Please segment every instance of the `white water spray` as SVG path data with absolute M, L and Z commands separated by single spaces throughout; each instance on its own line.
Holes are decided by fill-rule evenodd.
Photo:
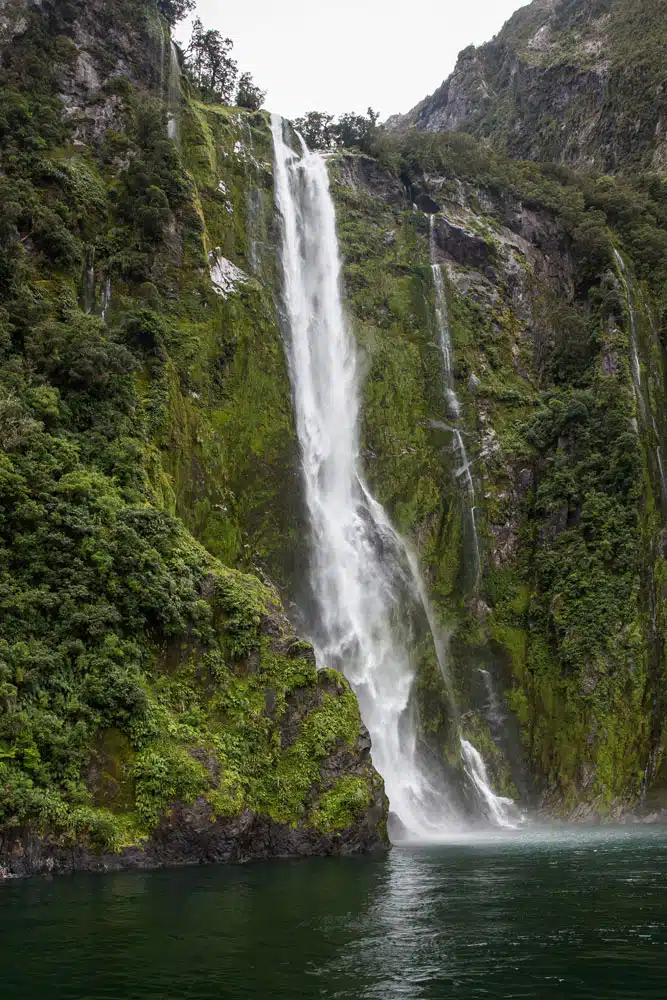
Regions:
M 496 796 L 491 789 L 485 764 L 482 757 L 472 744 L 465 740 L 461 740 L 462 752 L 466 773 L 477 795 L 481 809 L 497 827 L 516 827 L 518 818 L 516 808 L 512 799 Z
M 334 209 L 325 158 L 308 150 L 303 142 L 300 157 L 284 141 L 282 118 L 271 119 L 275 153 L 275 189 L 282 230 L 282 259 L 287 350 L 298 434 L 301 447 L 306 500 L 312 529 L 312 585 L 319 620 L 313 636 L 319 665 L 341 668 L 352 684 L 372 739 L 374 764 L 384 778 L 393 811 L 409 835 L 428 840 L 462 824 L 442 781 L 427 774 L 418 751 L 413 699 L 414 673 L 411 651 L 418 640 L 418 622 L 430 616 L 411 554 L 366 486 L 361 469 L 359 438 L 359 387 L 356 350 L 345 320 L 340 291 L 340 266 Z M 473 771 L 469 771 L 472 788 L 478 788 Z M 480 810 L 490 817 L 488 804 Z

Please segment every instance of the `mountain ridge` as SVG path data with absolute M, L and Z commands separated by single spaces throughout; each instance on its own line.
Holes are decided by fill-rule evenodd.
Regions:
M 537 0 L 516 12 L 493 40 L 477 48 L 471 46 L 461 51 L 454 71 L 433 94 L 423 100 L 405 116 L 389 120 L 390 128 L 402 130 L 412 127 L 427 131 L 463 131 L 488 140 L 516 158 L 553 162 L 611 172 L 651 169 L 663 172 L 667 169 L 667 93 L 664 83 L 664 47 L 667 36 L 667 8 L 657 0 Z

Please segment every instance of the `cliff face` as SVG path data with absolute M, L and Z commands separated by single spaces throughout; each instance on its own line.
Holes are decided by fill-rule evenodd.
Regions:
M 450 659 L 466 736 L 483 750 L 498 789 L 523 796 L 547 811 L 571 816 L 618 815 L 631 805 L 663 803 L 664 689 L 665 372 L 660 328 L 663 282 L 640 247 L 639 231 L 661 238 L 652 202 L 642 220 L 636 192 L 608 178 L 582 180 L 500 158 L 466 137 L 415 135 L 385 142 L 379 161 L 345 157 L 334 167 L 350 304 L 366 355 L 365 455 L 371 481 L 400 527 L 419 547 L 439 613 L 451 632 Z M 471 470 L 471 487 L 447 403 L 439 346 L 431 259 L 444 266 L 460 429 Z M 426 666 L 420 671 L 419 688 L 424 739 L 440 746 L 445 719 L 437 675 Z M 471 537 L 471 504 L 478 540 Z
M 431 131 L 462 131 L 490 140 L 516 158 L 558 162 L 610 172 L 652 168 L 663 171 L 667 165 L 667 95 L 664 84 L 664 48 L 667 37 L 667 12 L 663 4 L 654 0 L 537 0 L 517 12 L 491 43 L 462 51 L 455 72 L 440 88 L 396 124 L 401 128 L 411 127 Z
M 0 866 L 18 872 L 360 851 L 384 844 L 387 803 L 354 698 L 342 676 L 317 672 L 311 647 L 299 640 L 283 615 L 277 592 L 255 574 L 298 578 L 301 533 L 297 458 L 287 377 L 277 321 L 270 136 L 264 117 L 200 105 L 190 94 L 154 3 L 7 2 L 0 9 L 0 205 L 0 604 Z
M 277 314 L 279 295 L 270 131 L 265 115 L 200 104 L 190 91 L 153 2 L 5 2 L 1 6 L 0 205 L 0 864 L 15 872 L 151 865 L 368 849 L 384 843 L 387 803 L 354 698 L 342 676 L 316 670 L 311 647 L 294 634 L 309 553 L 289 383 Z M 514 161 L 489 143 L 426 131 L 379 138 L 375 158 L 343 154 L 330 159 L 348 306 L 365 364 L 362 455 L 370 485 L 419 554 L 439 622 L 450 637 L 450 667 L 465 735 L 483 752 L 496 788 L 553 813 L 586 817 L 665 805 L 665 519 L 667 515 L 664 332 L 667 309 L 667 187 L 658 175 L 631 181 Z M 452 746 L 447 699 L 437 662 L 418 650 L 417 706 L 424 748 L 448 761 Z M 504 34 L 505 55 L 549 24 L 612 24 L 623 4 L 587 5 L 541 3 L 519 13 Z M 485 54 L 464 57 L 476 69 L 446 94 L 447 126 L 458 126 L 501 92 L 489 87 Z M 433 263 L 443 266 L 454 384 L 462 411 L 453 430 L 442 361 L 443 303 L 437 307 Z M 607 166 L 625 127 L 604 112 L 588 140 Z M 581 162 L 584 133 L 567 121 L 573 162 Z M 515 154 L 534 138 L 517 117 Z M 657 152 L 651 141 L 635 150 L 645 163 Z M 270 579 L 289 603 L 290 625 Z M 530 73 L 551 71 L 535 54 Z M 609 148 L 599 137 L 617 128 Z
M 664 808 L 664 458 L 665 230 L 663 49 L 667 23 L 664 5 L 653 2 L 538 0 L 517 12 L 491 44 L 463 51 L 453 76 L 403 120 L 393 121 L 394 140 L 386 142 L 385 160 L 407 185 L 418 207 L 437 212 L 435 249 L 447 268 L 458 392 L 477 424 L 468 427 L 475 463 L 486 564 L 476 596 L 466 602 L 452 646 L 454 662 L 483 669 L 503 689 L 521 733 L 524 778 L 544 808 L 578 816 L 615 813 L 631 802 Z M 473 691 L 496 743 L 493 700 Z M 507 156 L 551 165 L 508 162 Z M 477 140 L 440 133 L 467 132 Z

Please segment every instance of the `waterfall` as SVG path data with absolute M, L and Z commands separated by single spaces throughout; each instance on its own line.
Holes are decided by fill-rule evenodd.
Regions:
M 663 505 L 667 505 L 667 488 L 661 443 L 661 437 L 655 415 L 652 410 L 650 396 L 646 385 L 647 399 L 644 394 L 645 388 L 643 383 L 639 353 L 639 347 L 637 317 L 632 283 L 622 255 L 618 250 L 614 248 L 614 253 L 618 266 L 620 279 L 623 286 L 627 306 L 630 328 L 630 347 L 633 390 L 641 420 L 647 433 L 652 429 L 655 442 L 654 450 L 658 473 L 660 479 L 661 501 Z M 649 428 L 647 416 L 649 412 L 651 416 L 651 427 Z
M 285 143 L 282 118 L 272 117 L 275 158 L 275 192 L 281 226 L 285 337 L 312 537 L 311 583 L 316 611 L 311 635 L 319 665 L 343 670 L 357 695 L 362 716 L 372 738 L 374 764 L 385 780 L 392 810 L 402 831 L 416 838 L 431 839 L 460 824 L 459 814 L 440 772 L 434 776 L 424 764 L 418 743 L 414 693 L 415 669 L 412 656 L 422 621 L 437 655 L 438 643 L 428 630 L 430 611 L 424 602 L 422 584 L 414 569 L 413 556 L 366 485 L 360 463 L 359 423 L 360 411 L 359 374 L 355 346 L 346 322 L 340 291 L 340 266 L 335 215 L 325 157 L 309 151 L 302 139 L 300 155 Z M 466 765 L 466 749 L 462 746 L 462 768 L 472 788 L 477 790 L 481 772 Z M 498 823 L 488 802 L 481 803 L 478 812 Z
M 101 316 L 104 322 L 107 323 L 111 301 L 111 294 L 112 286 L 111 277 L 107 276 L 101 298 Z
M 666 478 L 661 444 L 659 443 L 656 446 L 656 457 L 658 465 L 661 487 L 661 498 L 663 505 L 667 504 L 667 482 Z M 660 442 L 660 434 L 655 415 L 652 414 L 652 421 L 653 429 L 656 441 Z
M 632 294 L 624 260 L 619 251 L 614 249 L 615 258 L 619 267 L 620 276 L 624 289 L 630 322 L 631 362 L 634 392 L 641 415 L 644 420 L 646 415 L 642 387 L 641 365 L 639 360 L 636 313 Z
M 108 322 L 111 299 L 111 291 L 112 285 L 110 276 L 106 277 L 101 293 L 99 307 L 97 303 L 97 289 L 98 277 L 95 267 L 95 248 L 91 247 L 86 250 L 84 261 L 84 266 L 82 284 L 82 291 L 80 300 L 83 311 L 90 315 L 100 315 L 104 322 Z
M 483 681 L 487 696 L 486 713 L 490 726 L 493 735 L 499 734 L 504 728 L 506 717 L 494 688 L 492 677 L 488 670 L 479 667 L 478 669 Z
M 435 215 L 431 214 L 429 218 L 430 232 L 430 256 L 435 292 L 435 308 L 437 329 L 442 362 L 444 393 L 448 417 L 453 425 L 450 429 L 453 435 L 453 449 L 459 464 L 455 471 L 455 479 L 464 481 L 468 502 L 468 517 L 472 554 L 474 588 L 478 585 L 481 568 L 480 550 L 476 519 L 476 494 L 471 466 L 461 431 L 457 425 L 460 417 L 461 407 L 454 387 L 453 368 L 453 351 L 445 284 L 441 264 L 436 260 Z
M 81 305 L 84 312 L 90 314 L 93 312 L 95 305 L 96 273 L 95 272 L 95 247 L 86 248 L 84 259 L 84 266 L 82 282 Z
M 168 74 L 167 91 L 168 123 L 168 138 L 178 142 L 179 134 L 178 114 L 180 106 L 181 96 L 180 84 L 181 76 L 181 68 L 175 43 L 170 41 L 170 58 Z
M 479 800 L 480 807 L 497 826 L 503 827 L 514 826 L 510 819 L 516 810 L 512 799 L 496 796 L 491 790 L 485 764 L 482 757 L 472 744 L 465 740 L 461 740 L 462 752 L 466 773 Z

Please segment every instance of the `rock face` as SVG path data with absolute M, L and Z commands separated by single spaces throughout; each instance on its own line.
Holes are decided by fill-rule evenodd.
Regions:
M 288 825 L 273 823 L 269 818 L 246 811 L 237 817 L 223 821 L 212 819 L 204 799 L 192 806 L 174 805 L 170 815 L 145 844 L 111 853 L 90 850 L 80 845 L 65 847 L 23 830 L 0 837 L 0 854 L 6 866 L 0 872 L 0 879 L 43 874 L 68 874 L 79 871 L 100 873 L 136 869 L 152 869 L 210 864 L 230 864 L 313 856 L 343 856 L 387 849 L 387 840 L 377 835 L 377 823 L 383 814 L 381 806 L 343 834 L 320 834 L 309 828 L 295 829 Z
M 366 162 L 346 157 L 333 167 L 349 302 L 368 365 L 363 438 L 372 488 L 420 551 L 439 615 L 451 628 L 450 666 L 461 702 L 463 734 L 482 750 L 497 787 L 549 812 L 576 818 L 619 816 L 647 794 L 658 809 L 664 799 L 664 756 L 663 555 L 664 498 L 660 467 L 665 429 L 664 370 L 654 316 L 662 315 L 662 279 L 641 255 L 639 233 L 649 216 L 629 229 L 617 210 L 635 202 L 635 191 L 609 178 L 559 181 L 557 171 L 512 162 L 466 136 L 419 134 L 393 140 L 386 158 L 392 170 L 375 185 Z M 445 272 L 453 371 L 470 481 L 449 421 L 430 266 L 435 259 Z M 446 723 L 437 679 L 424 663 L 418 685 L 425 737 L 434 748 Z M 650 287 L 620 268 L 611 240 L 631 251 Z M 399 175 L 405 188 L 402 208 L 388 177 Z M 654 224 L 646 244 L 664 237 Z M 472 536 L 470 508 L 475 505 L 476 544 Z M 602 528 L 603 509 L 616 510 Z
M 644 168 L 664 169 L 667 162 L 667 91 L 664 84 L 664 48 L 667 37 L 667 11 L 662 3 L 651 0 L 537 0 L 517 12 L 491 43 L 462 51 L 453 75 L 403 119 L 392 121 L 395 128 L 413 127 L 430 131 L 463 131 L 491 140 L 515 157 L 540 161 L 553 161 L 610 172 Z

